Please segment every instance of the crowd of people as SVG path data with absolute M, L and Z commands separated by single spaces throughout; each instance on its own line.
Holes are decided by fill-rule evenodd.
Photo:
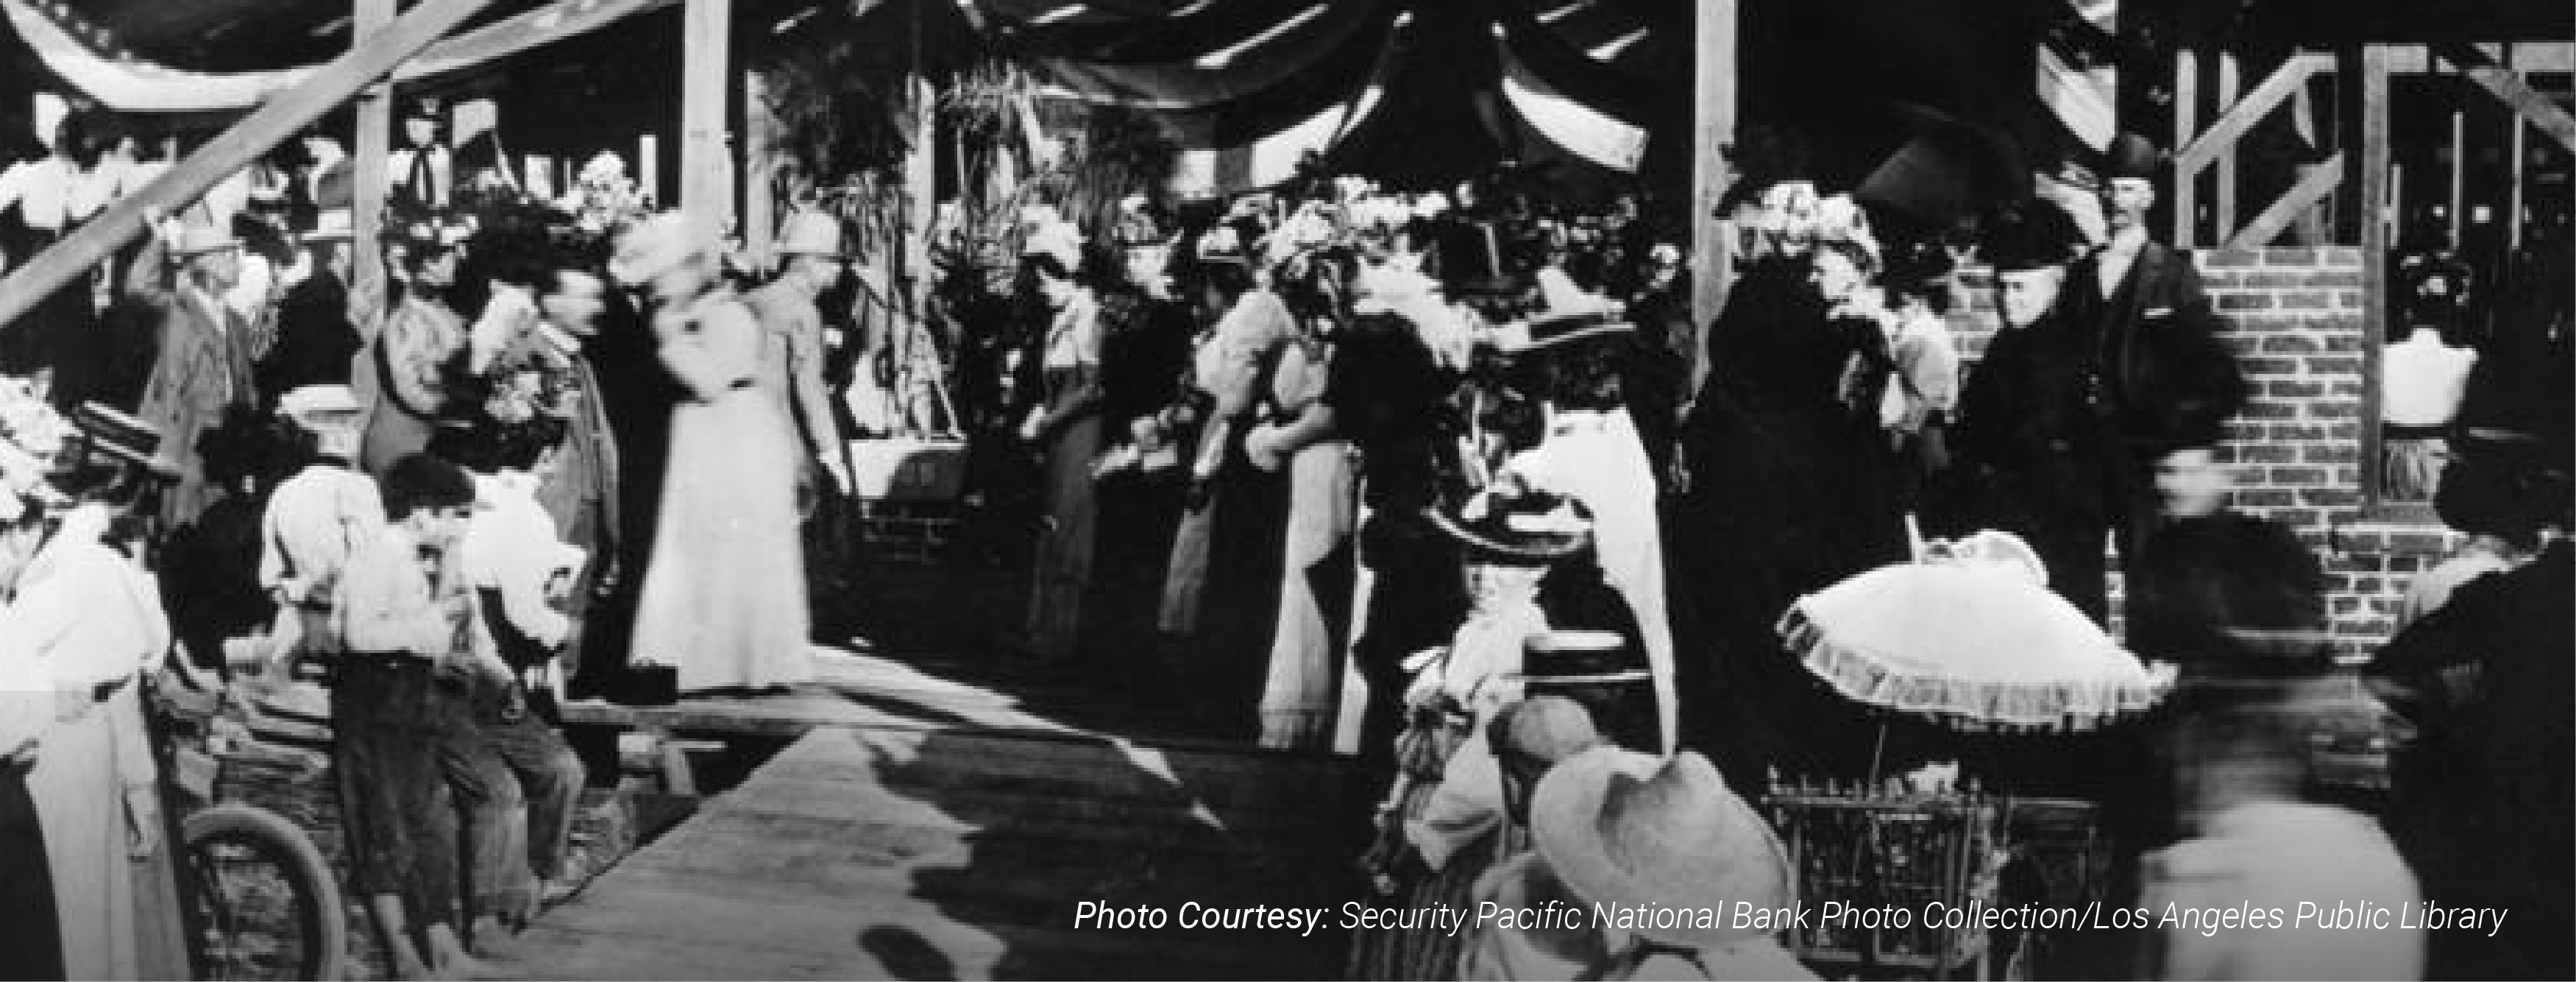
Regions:
M 2564 973 L 2566 865 L 2506 859 L 2566 852 L 2567 648 L 2566 438 L 2514 406 L 2462 417 L 2437 499 L 2473 552 L 2438 570 L 2373 675 L 2423 726 L 2402 761 L 2387 825 L 2312 793 L 2303 768 L 2307 714 L 2332 666 L 2318 558 L 2286 528 L 2228 509 L 2223 440 L 2249 389 L 2189 258 L 2148 238 L 2158 155 L 2128 136 L 2102 160 L 2103 241 L 2037 198 L 1960 216 L 1884 186 L 1831 195 L 1791 174 L 1745 183 L 1725 207 L 1742 238 L 1724 312 L 1695 325 L 1683 253 L 1649 201 L 1573 214 L 1514 167 L 1432 194 L 1313 173 L 1265 193 L 1176 205 L 1134 197 L 1092 232 L 1045 205 L 1020 216 L 1009 295 L 952 249 L 924 325 L 893 317 L 881 287 L 851 274 L 839 222 L 809 210 L 784 223 L 778 273 L 758 286 L 705 224 L 650 206 L 605 156 L 562 201 L 538 201 L 513 185 L 488 139 L 451 151 L 434 113 L 408 113 L 385 242 L 351 242 L 344 158 L 316 135 L 151 227 L 137 248 L 0 331 L 0 674 L 1 927 L 14 950 L 58 952 L 34 976 L 140 977 L 181 949 L 137 681 L 218 675 L 274 706 L 327 707 L 353 878 L 405 977 L 485 975 L 490 947 L 561 888 L 571 807 L 585 774 L 550 719 L 555 699 L 775 692 L 814 678 L 809 641 L 846 635 L 846 554 L 817 507 L 859 487 L 847 441 L 909 424 L 889 354 L 931 352 L 971 449 L 966 501 L 1030 500 L 1025 656 L 1134 673 L 1218 733 L 1278 748 L 1351 751 L 1387 781 L 1365 870 L 1381 904 L 1791 904 L 1797 877 L 1753 800 L 1775 773 L 1859 777 L 1905 756 L 1785 650 L 1780 618 L 1798 597 L 1912 555 L 1910 528 L 2018 536 L 2064 602 L 2107 627 L 2118 569 L 2129 649 L 2181 667 L 2185 687 L 2160 718 L 2010 760 L 2003 786 L 2101 801 L 2122 897 L 2203 897 L 2253 881 L 2315 886 L 2342 900 L 2505 904 L 2540 912 L 2493 943 L 2432 951 L 2436 972 Z M 1463 935 L 1392 931 L 1354 939 L 1356 978 L 1777 977 L 1804 974 L 1770 932 L 1529 927 Z M 133 145 L 78 114 L 0 182 L 21 218 L 11 258 L 64 235 L 134 178 Z M 2399 932 L 2320 945 L 2309 935 L 2178 937 L 2136 972 L 2418 978 L 2424 939 Z M 1946 318 L 1967 257 L 1987 267 L 2002 328 L 1967 371 Z M 384 248 L 388 294 L 349 301 L 353 249 Z

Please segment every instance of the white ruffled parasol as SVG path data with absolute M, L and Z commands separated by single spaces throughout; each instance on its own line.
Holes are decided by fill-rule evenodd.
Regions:
M 1883 708 L 1930 717 L 1967 729 L 2082 730 L 2156 705 L 2172 687 L 2173 666 L 2143 664 L 2068 602 L 2046 588 L 2046 572 L 2029 548 L 2014 536 L 1988 531 L 1958 542 L 1933 542 L 1917 549 L 1918 560 L 1865 572 L 1798 600 L 1781 619 L 1778 631 L 1809 671 L 1849 698 Z

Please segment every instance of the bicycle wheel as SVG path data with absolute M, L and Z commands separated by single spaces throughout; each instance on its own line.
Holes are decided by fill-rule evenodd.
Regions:
M 201 945 L 210 977 L 219 980 L 336 980 L 344 977 L 347 917 L 333 872 L 304 830 L 273 812 L 237 802 L 217 805 L 188 815 L 184 825 L 186 871 L 200 915 Z

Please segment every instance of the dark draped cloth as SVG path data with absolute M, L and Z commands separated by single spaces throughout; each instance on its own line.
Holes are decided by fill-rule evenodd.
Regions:
M 630 671 L 625 664 L 642 577 L 637 573 L 648 568 L 667 463 L 670 417 L 683 392 L 660 362 L 653 333 L 640 311 L 613 300 L 596 338 L 585 345 L 583 354 L 590 360 L 619 457 L 619 518 L 617 579 L 602 584 L 584 628 L 582 666 L 572 681 L 572 698 L 599 696 L 638 702 L 660 701 L 672 680 L 667 671 Z
M 1964 385 L 1952 443 L 1956 465 L 1946 476 L 1926 524 L 1937 535 L 1955 536 L 1987 528 L 2014 533 L 2031 545 L 2049 570 L 2050 588 L 2098 622 L 2108 624 L 2104 553 L 2108 531 L 2127 515 L 2120 505 L 2127 456 L 2094 394 L 2095 332 L 2086 324 L 2051 315 L 2027 325 L 1999 330 Z
M 24 768 L 0 762 L 0 952 L 0 980 L 59 980 L 65 978 L 55 896 L 44 837 L 35 806 L 26 789 Z
M 1678 621 L 1676 650 L 1696 653 L 1709 664 L 1678 668 L 1686 743 L 1702 748 L 1741 789 L 1756 789 L 1767 767 L 1860 776 L 1878 750 L 1876 720 L 1814 681 L 1787 653 L 1775 630 L 1780 617 L 1796 598 L 1907 554 L 1893 496 L 1893 457 L 1876 422 L 1876 400 L 1847 400 L 1844 379 L 1874 336 L 1858 329 L 1873 325 L 1830 318 L 1806 281 L 1804 260 L 1770 256 L 1748 269 L 1708 333 L 1709 374 L 1682 436 L 1691 489 L 1675 507 L 1666 540 Z
M 258 364 L 257 382 L 265 404 L 273 405 L 281 394 L 308 385 L 349 384 L 354 359 L 363 342 L 347 319 L 347 287 L 337 275 L 323 268 L 288 290 L 279 301 L 276 342 Z
M 2392 756 L 2389 825 L 2434 905 L 2505 908 L 2513 912 L 2494 939 L 2479 932 L 2435 931 L 2429 954 L 2431 978 L 2576 978 L 2566 931 L 2576 916 L 2570 897 L 2576 894 L 2576 779 L 2576 626 L 2568 616 L 2567 599 L 2576 589 L 2576 545 L 2560 539 L 2518 570 L 2481 577 L 2459 588 L 2446 605 L 2398 634 L 2366 669 L 2375 686 L 2418 726 L 2417 738 Z M 2445 672 L 2474 665 L 2477 677 L 2455 708 L 2441 695 Z
M 1383 760 L 1401 723 L 1400 704 L 1406 681 L 1400 662 L 1415 651 L 1446 643 L 1467 612 L 1468 603 L 1456 544 L 1428 518 L 1431 510 L 1451 504 L 1465 493 L 1457 447 L 1463 424 L 1450 400 L 1457 382 L 1410 329 L 1399 324 L 1359 324 L 1336 336 L 1335 368 L 1323 398 L 1335 412 L 1336 425 L 1360 450 L 1365 518 L 1355 537 L 1359 560 L 1373 575 L 1363 626 L 1353 645 L 1355 666 L 1367 682 L 1371 696 L 1362 721 L 1361 750 L 1364 759 Z

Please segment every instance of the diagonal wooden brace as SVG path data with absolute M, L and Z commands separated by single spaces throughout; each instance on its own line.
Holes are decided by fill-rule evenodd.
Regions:
M 2303 213 L 2321 201 L 2341 183 L 2345 169 L 2344 155 L 2338 151 L 2325 162 L 2307 166 L 2303 175 L 2294 186 L 2226 242 L 2226 247 L 2231 249 L 2258 248 L 2269 245 Z
M 78 230 L 37 255 L 0 282 L 0 330 L 6 330 L 35 303 L 93 267 L 142 230 L 145 215 L 173 213 L 200 197 L 206 190 L 287 139 L 489 5 L 493 0 L 426 0 L 396 19 L 384 30 L 363 38 L 348 52 L 291 89 L 280 93 L 137 193 L 114 202 Z
M 2173 180 L 2178 184 L 2193 177 L 2308 81 L 2312 75 L 2331 64 L 2327 57 L 2313 54 L 2298 54 L 2290 57 L 2267 78 L 2174 156 Z
M 2519 78 L 2515 72 L 2500 65 L 2486 52 L 2468 44 L 2453 42 L 2437 46 L 2436 51 L 2443 58 L 2459 68 L 2464 75 L 2571 152 L 2576 152 L 2576 119 L 2547 96 L 2533 89 Z

